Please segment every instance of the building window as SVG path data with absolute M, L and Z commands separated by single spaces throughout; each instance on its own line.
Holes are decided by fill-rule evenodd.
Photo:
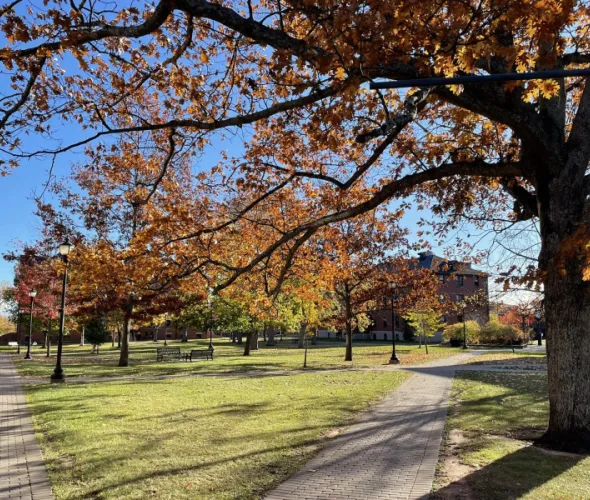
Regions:
M 457 321 L 460 323 L 464 322 L 463 321 L 463 315 L 458 315 L 457 317 Z
M 457 294 L 456 297 L 456 301 L 459 302 L 460 302 L 464 300 L 464 295 L 462 294 Z
M 474 277 L 474 286 L 479 286 L 479 277 L 480 276 L 476 275 Z
M 443 274 L 439 274 L 438 278 L 440 283 L 445 283 L 446 279 L 445 281 L 445 275 Z
M 383 319 L 383 328 L 387 328 L 388 327 L 387 320 Z
M 457 275 L 457 283 L 459 287 L 463 287 L 464 283 L 464 276 L 462 275 Z
M 446 315 L 442 315 L 441 318 L 441 322 L 446 323 L 447 319 Z

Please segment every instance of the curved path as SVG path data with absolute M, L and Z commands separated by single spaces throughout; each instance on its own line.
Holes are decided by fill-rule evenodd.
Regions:
M 472 354 L 463 354 L 408 369 L 415 374 L 372 410 L 365 413 L 297 473 L 266 496 L 266 500 L 362 500 L 427 499 L 430 493 L 437 463 L 451 389 L 456 366 Z
M 5 355 L 0 355 L 0 498 L 7 500 L 53 500 L 52 491 L 38 441 L 34 432 L 30 415 L 26 403 L 20 379 L 9 357 Z

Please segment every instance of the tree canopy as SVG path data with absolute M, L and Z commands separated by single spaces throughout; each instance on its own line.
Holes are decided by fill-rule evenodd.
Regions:
M 548 333 L 551 418 L 547 441 L 558 446 L 590 446 L 590 387 L 586 384 L 590 371 L 590 333 L 589 234 L 590 87 L 580 78 L 415 89 L 405 92 L 369 92 L 366 83 L 375 80 L 568 68 L 590 64 L 589 3 L 583 0 L 476 0 L 414 1 L 266 0 L 211 3 L 205 0 L 162 1 L 115 8 L 100 2 L 47 1 L 44 9 L 29 8 L 18 0 L 0 8 L 0 27 L 5 39 L 0 55 L 8 83 L 0 92 L 0 145 L 4 170 L 32 156 L 54 155 L 83 145 L 121 158 L 121 169 L 128 169 L 124 146 L 134 137 L 157 158 L 145 194 L 172 175 L 173 157 L 186 146 L 195 160 L 213 141 L 215 131 L 243 137 L 243 155 L 223 157 L 210 171 L 197 174 L 184 204 L 169 206 L 164 216 L 168 237 L 157 245 L 175 267 L 189 264 L 183 272 L 206 276 L 218 290 L 263 267 L 271 269 L 269 289 L 278 289 L 297 256 L 325 226 L 369 212 L 393 199 L 407 199 L 410 194 L 442 216 L 441 226 L 448 229 L 464 216 L 486 220 L 500 215 L 514 225 L 523 220 L 538 220 L 541 242 L 538 266 L 526 270 L 528 281 L 543 284 Z M 75 126 L 84 136 L 70 140 L 66 132 Z

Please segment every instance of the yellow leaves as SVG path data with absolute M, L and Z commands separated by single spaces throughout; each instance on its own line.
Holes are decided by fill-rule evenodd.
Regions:
M 541 83 L 540 90 L 541 94 L 545 99 L 549 99 L 552 97 L 557 95 L 559 91 L 559 84 L 554 80 L 545 80 Z
M 207 64 L 209 63 L 209 57 L 206 51 L 201 51 L 200 55 L 200 59 L 202 63 Z
M 341 81 L 344 81 L 346 78 L 346 72 L 344 68 L 343 67 L 339 67 L 335 72 L 335 78 Z

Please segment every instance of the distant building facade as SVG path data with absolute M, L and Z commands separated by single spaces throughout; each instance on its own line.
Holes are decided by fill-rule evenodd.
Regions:
M 439 284 L 437 293 L 442 296 L 449 305 L 442 318 L 443 323 L 452 324 L 464 321 L 464 315 L 467 321 L 474 320 L 483 325 L 489 321 L 489 303 L 488 274 L 475 269 L 468 263 L 441 258 L 428 251 L 419 254 L 416 267 L 420 269 L 427 269 L 436 274 Z M 385 296 L 380 302 L 384 307 L 370 313 L 374 323 L 366 333 L 356 333 L 353 338 L 359 340 L 392 340 L 392 313 L 389 298 Z M 407 327 L 406 323 L 400 315 L 396 314 L 394 308 L 394 332 L 397 340 L 403 340 L 404 331 Z M 317 336 L 325 338 L 333 338 L 341 336 L 340 332 L 336 333 L 325 330 L 320 330 Z M 457 303 L 474 301 L 463 310 L 458 310 Z M 431 342 L 440 342 L 442 338 L 442 332 L 437 332 Z

